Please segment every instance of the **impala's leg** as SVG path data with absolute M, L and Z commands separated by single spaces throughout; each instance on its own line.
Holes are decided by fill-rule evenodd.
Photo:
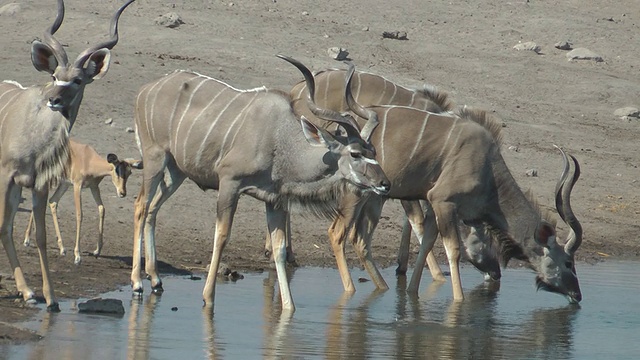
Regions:
M 13 238 L 13 226 L 15 215 L 17 211 L 21 194 L 21 187 L 15 184 L 12 179 L 7 179 L 1 171 L 2 177 L 0 180 L 0 236 L 3 246 L 8 257 L 9 261 L 16 284 L 17 290 L 22 294 L 24 301 L 34 301 L 35 297 L 35 293 L 27 286 L 17 255 L 14 245 Z
M 407 218 L 420 244 L 421 244 L 424 236 L 424 214 L 419 201 L 401 201 L 403 207 L 407 216 Z M 427 263 L 433 280 L 438 281 L 446 281 L 446 280 L 432 251 L 430 251 L 427 256 Z M 404 257 L 408 259 L 408 254 Z M 408 249 L 408 245 L 404 247 Z
M 49 200 L 49 206 L 51 210 L 52 217 L 55 231 L 56 231 L 57 241 L 59 249 L 61 255 L 66 255 L 66 251 L 63 244 L 62 238 L 58 221 L 57 213 L 57 209 L 58 203 L 60 199 L 68 189 L 69 183 L 65 182 L 61 182 L 56 190 Z
M 360 215 L 349 234 L 353 244 L 360 259 L 378 289 L 385 290 L 389 288 L 384 279 L 378 270 L 373 260 L 371 249 L 371 245 L 372 237 L 379 220 L 384 203 L 384 199 L 377 196 L 372 196 L 366 200 L 359 213 Z
M 29 220 L 25 233 L 23 244 L 25 246 L 29 246 L 30 244 L 30 236 L 31 230 L 33 223 L 33 213 L 31 210 Z
M 286 272 L 286 259 L 287 255 L 286 248 L 286 239 L 288 212 L 283 209 L 277 209 L 271 204 L 266 203 L 266 208 L 267 222 L 270 235 L 272 242 L 273 256 L 277 273 L 283 311 L 294 312 L 295 306 L 290 292 L 288 280 Z
M 99 184 L 94 184 L 90 186 L 91 193 L 98 208 L 99 217 L 98 228 L 98 240 L 96 249 L 93 253 L 94 256 L 99 256 L 101 252 L 103 245 L 104 222 L 105 214 L 105 208 L 102 201 L 99 186 Z
M 81 263 L 81 259 L 79 246 L 81 230 L 81 226 L 83 218 L 82 207 L 81 195 L 82 189 L 82 182 L 73 184 L 74 192 L 74 200 L 76 212 L 76 234 L 74 252 L 74 262 L 77 266 Z
M 413 293 L 417 293 L 428 254 L 432 249 L 438 234 L 438 229 L 433 211 L 430 205 L 427 206 L 424 212 L 423 225 L 422 233 L 423 232 L 422 241 L 420 245 L 420 250 L 417 256 L 416 261 L 410 282 L 406 291 Z
M 41 191 L 32 190 L 32 196 L 33 210 L 36 234 L 36 241 L 39 254 L 43 284 L 42 290 L 47 304 L 47 310 L 56 312 L 60 311 L 59 306 L 55 297 L 54 290 L 50 280 L 50 275 L 46 247 L 46 228 L 45 223 L 46 207 L 48 196 L 48 189 Z
M 216 279 L 222 252 L 229 238 L 235 212 L 237 205 L 239 195 L 238 190 L 239 186 L 236 182 L 221 180 L 219 186 L 219 191 L 217 205 L 216 223 L 213 247 L 212 258 L 205 286 L 203 290 L 203 299 L 206 306 L 213 308 L 214 304 Z

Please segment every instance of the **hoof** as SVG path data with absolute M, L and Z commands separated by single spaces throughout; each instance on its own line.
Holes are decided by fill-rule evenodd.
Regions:
M 74 260 L 74 264 L 77 266 L 79 266 L 81 264 L 82 260 L 81 258 L 77 258 Z
M 155 294 L 162 294 L 164 291 L 162 284 L 163 283 L 160 283 L 152 287 L 152 292 Z
M 62 256 L 66 256 L 66 249 L 61 249 L 60 251 L 60 255 Z
M 134 288 L 132 291 L 132 296 L 135 297 L 142 297 L 143 295 L 143 288 L 141 287 L 137 288 Z
M 100 252 L 102 251 L 98 250 L 94 250 L 96 251 L 92 252 L 92 255 L 96 257 L 99 257 L 100 256 Z
M 29 247 L 30 245 L 30 239 L 25 239 L 25 242 L 24 240 L 23 244 L 25 247 Z
M 47 306 L 47 312 L 54 313 L 52 312 L 56 312 L 56 313 L 61 311 L 58 303 L 56 302 L 57 303 L 52 303 L 52 304 Z
M 297 263 L 295 257 L 296 256 L 292 253 L 287 253 L 286 258 L 287 263 L 295 265 L 297 268 Z

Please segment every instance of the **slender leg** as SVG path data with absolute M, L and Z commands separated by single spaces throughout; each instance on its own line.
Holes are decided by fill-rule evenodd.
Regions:
M 400 244 L 397 257 L 397 262 L 398 266 L 396 269 L 396 276 L 405 276 L 408 269 L 409 254 L 410 248 L 411 233 L 412 229 L 409 220 L 405 217 L 403 222 L 403 226 Z
M 76 183 L 78 184 L 73 184 L 74 192 L 74 200 L 76 212 L 76 234 L 74 252 L 74 262 L 77 266 L 81 263 L 81 259 L 79 246 L 81 230 L 81 226 L 83 218 L 82 207 L 81 195 L 82 189 L 82 182 Z
M 50 280 L 50 274 L 46 249 L 46 228 L 45 223 L 46 207 L 48 196 L 48 189 L 41 191 L 32 190 L 32 196 L 33 210 L 36 233 L 36 241 L 38 250 L 40 257 L 41 270 L 43 283 L 42 291 L 46 301 L 48 310 L 58 312 L 60 309 L 54 294 L 54 290 Z
M 340 215 L 336 216 L 328 231 L 329 240 L 333 250 L 337 266 L 343 285 L 345 292 L 355 292 L 355 287 L 351 277 L 345 255 L 345 242 L 350 226 L 354 223 L 354 219 L 361 204 L 359 204 L 359 198 L 355 195 L 348 194 L 344 196 L 340 211 Z
M 57 216 L 57 207 L 60 199 L 64 194 L 67 190 L 69 186 L 69 182 L 61 182 L 56 190 L 49 200 L 49 206 L 51 210 L 54 227 L 56 233 L 59 250 L 61 255 L 66 255 L 66 250 L 64 247 Z
M 277 209 L 271 204 L 266 204 L 266 211 L 268 228 L 271 235 L 273 254 L 278 279 L 283 311 L 294 313 L 295 307 L 290 291 L 286 271 L 286 239 L 288 212 L 283 209 Z
M 216 223 L 213 247 L 212 258 L 205 286 L 203 290 L 203 298 L 205 306 L 213 308 L 214 304 L 216 280 L 222 252 L 229 238 L 238 199 L 238 184 L 229 180 L 220 179 L 219 191 L 217 205 Z
M 433 206 L 434 213 L 437 220 L 438 229 L 443 239 L 451 272 L 451 280 L 454 300 L 459 301 L 464 299 L 459 270 L 460 248 L 460 236 L 458 226 L 458 220 L 454 203 L 448 202 L 436 202 Z
M 99 184 L 94 184 L 90 186 L 91 193 L 98 208 L 99 217 L 98 228 L 98 240 L 96 249 L 93 253 L 94 256 L 99 256 L 101 252 L 103 245 L 104 224 L 105 212 L 105 208 L 102 201 L 99 186 Z
M 424 237 L 424 212 L 418 201 L 401 201 L 402 205 L 413 230 L 420 244 L 421 244 Z M 434 281 L 446 281 L 446 280 L 432 251 L 430 251 L 427 256 L 427 263 L 431 274 Z
M 35 294 L 27 285 L 18 259 L 13 240 L 13 223 L 18 207 L 21 194 L 21 187 L 15 184 L 12 179 L 7 179 L 3 176 L 0 180 L 0 216 L 0 236 L 3 246 L 8 257 L 9 261 L 16 284 L 17 289 L 22 295 L 25 301 L 33 302 L 35 298 Z
M 427 205 L 426 211 L 424 212 L 423 227 L 423 234 L 422 241 L 420 245 L 420 250 L 416 259 L 416 263 L 412 275 L 407 291 L 413 293 L 417 293 L 428 254 L 432 249 L 438 234 L 438 229 L 436 225 L 436 219 L 430 205 Z
M 26 229 L 24 238 L 23 245 L 27 247 L 30 245 L 30 236 L 31 230 L 33 223 L 33 214 L 31 210 L 29 221 Z
M 377 268 L 372 256 L 371 245 L 372 237 L 379 220 L 384 203 L 384 199 L 377 196 L 370 196 L 362 205 L 357 222 L 352 226 L 352 230 L 349 234 L 357 254 L 378 289 L 383 290 L 390 289 Z
M 287 262 L 296 266 L 295 254 L 293 252 L 291 242 L 291 238 L 290 233 L 291 235 L 290 220 L 290 214 L 291 213 L 287 212 L 286 239 L 286 245 L 287 257 L 286 255 Z M 267 229 L 265 244 L 264 253 L 265 257 L 271 257 L 272 253 L 272 245 L 271 234 Z

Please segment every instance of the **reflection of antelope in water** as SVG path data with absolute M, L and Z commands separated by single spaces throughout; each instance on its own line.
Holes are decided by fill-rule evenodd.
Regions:
M 150 336 L 153 320 L 155 316 L 155 311 L 161 301 L 161 297 L 151 293 L 146 299 L 138 298 L 131 298 L 128 322 L 128 336 L 127 359 L 131 360 L 138 359 L 150 359 L 151 345 Z
M 28 287 L 16 253 L 13 237 L 13 226 L 23 187 L 32 189 L 32 205 L 36 230 L 36 239 L 42 276 L 42 289 L 49 311 L 60 311 L 51 282 L 47 255 L 45 219 L 49 188 L 63 179 L 69 157 L 69 134 L 76 120 L 84 92 L 85 86 L 105 75 L 109 67 L 110 51 L 118 42 L 117 24 L 121 13 L 133 0 L 129 1 L 118 9 L 111 20 L 111 38 L 107 41 L 92 46 L 83 51 L 73 63 L 69 63 L 67 55 L 61 43 L 53 36 L 62 24 L 64 17 L 64 0 L 58 0 L 57 16 L 53 24 L 44 34 L 43 42 L 34 40 L 31 47 L 31 59 L 36 70 L 49 73 L 51 80 L 44 85 L 25 88 L 15 82 L 0 82 L 0 238 L 8 257 L 17 288 L 25 301 L 35 299 L 35 293 Z
M 436 113 L 448 112 L 453 109 L 447 94 L 427 85 L 422 89 L 410 89 L 394 83 L 380 76 L 364 72 L 355 72 L 352 79 L 353 98 L 362 106 L 369 106 L 386 104 L 410 107 Z M 314 95 L 315 102 L 321 107 L 341 112 L 348 111 L 349 107 L 344 94 L 346 71 L 332 69 L 319 72 L 314 75 L 316 85 Z M 484 237 L 474 236 L 476 232 L 472 230 L 470 236 L 463 238 L 464 249 L 470 262 L 482 272 L 494 279 L 500 279 L 500 266 L 495 252 Z M 421 225 L 423 216 L 421 209 L 417 208 L 417 201 L 401 200 L 408 216 L 404 225 L 402 246 L 399 251 L 397 274 L 405 275 L 407 268 L 410 234 L 408 230 L 410 225 L 419 241 L 422 242 L 423 230 Z M 308 90 L 305 82 L 300 82 L 292 88 L 291 93 L 293 108 L 296 113 L 326 126 L 326 122 L 318 121 L 306 101 Z M 332 242 L 339 269 L 346 291 L 354 290 L 340 247 Z M 437 280 L 445 280 L 434 255 L 430 252 L 427 259 L 432 276 Z M 383 147 L 397 147 L 404 149 L 407 145 L 404 138 L 399 141 L 395 138 L 389 138 L 376 144 Z M 369 133 L 376 127 L 370 122 L 362 128 L 362 133 Z M 267 233 L 265 252 L 269 256 L 271 239 Z M 293 260 L 290 240 L 287 244 L 288 259 Z M 405 186 L 406 181 L 398 181 L 395 186 Z M 406 158 L 410 153 L 396 155 Z M 413 121 L 410 119 L 395 119 L 399 121 Z M 338 223 L 333 223 L 332 229 L 338 227 Z M 371 207 L 364 206 L 365 211 Z M 375 136 L 372 141 L 378 141 Z M 339 237 L 338 241 L 345 240 Z M 371 262 L 367 260 L 365 265 Z

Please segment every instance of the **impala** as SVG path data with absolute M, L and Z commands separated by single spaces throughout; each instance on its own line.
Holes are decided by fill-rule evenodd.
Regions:
M 110 51 L 118 42 L 117 24 L 121 13 L 134 0 L 130 0 L 116 11 L 111 21 L 111 38 L 107 41 L 92 46 L 82 52 L 73 63 L 69 63 L 63 45 L 52 36 L 61 26 L 64 16 L 64 0 L 58 0 L 57 16 L 53 24 L 44 34 L 44 42 L 33 41 L 31 49 L 31 59 L 35 69 L 48 73 L 52 79 L 44 85 L 25 88 L 15 82 L 0 83 L 0 236 L 11 266 L 18 290 L 26 301 L 33 299 L 35 294 L 27 285 L 13 244 L 13 224 L 23 187 L 31 188 L 37 243 L 42 272 L 44 296 L 49 310 L 55 311 L 59 309 L 50 280 L 46 247 L 45 216 L 48 190 L 64 177 L 69 158 L 69 134 L 75 121 L 84 92 L 85 86 L 105 75 L 109 67 Z
M 484 112 L 462 108 L 458 115 L 433 113 L 404 106 L 377 106 L 363 107 L 353 100 L 349 75 L 346 89 L 346 100 L 350 109 L 360 118 L 368 121 L 362 129 L 379 129 L 362 137 L 370 138 L 377 151 L 376 157 L 393 185 L 390 193 L 384 196 L 370 196 L 360 199 L 356 193 L 342 198 L 340 216 L 336 217 L 329 231 L 332 244 L 346 291 L 354 290 L 344 258 L 344 238 L 350 236 L 356 245 L 356 250 L 378 288 L 388 288 L 372 260 L 370 252 L 370 240 L 380 215 L 382 206 L 387 198 L 401 199 L 406 212 L 423 230 L 420 254 L 408 290 L 417 291 L 425 259 L 438 234 L 442 236 L 450 266 L 454 299 L 460 300 L 464 298 L 458 269 L 460 236 L 458 226 L 461 221 L 474 228 L 476 236 L 489 234 L 499 243 L 503 262 L 515 256 L 526 260 L 537 273 L 537 287 L 566 295 L 572 303 L 580 301 L 581 295 L 574 266 L 574 254 L 581 242 L 581 228 L 569 205 L 570 192 L 579 174 L 578 161 L 571 157 L 576 165 L 573 180 L 566 186 L 566 170 L 558 184 L 557 195 L 565 205 L 557 207 L 559 213 L 572 230 L 564 247 L 556 242 L 555 224 L 542 215 L 537 205 L 526 197 L 511 175 L 500 153 L 500 126 Z M 424 200 L 428 203 L 425 217 L 416 200 Z M 355 69 L 350 66 L 350 74 Z
M 239 196 L 244 193 L 265 202 L 268 226 L 272 239 L 283 309 L 293 312 L 295 308 L 286 279 L 285 266 L 286 251 L 283 240 L 290 205 L 299 204 L 317 214 L 329 215 L 335 212 L 336 198 L 361 189 L 383 194 L 389 191 L 390 184 L 374 158 L 374 149 L 360 137 L 351 119 L 334 112 L 325 111 L 324 116 L 341 125 L 347 132 L 346 136 L 333 136 L 327 131 L 294 114 L 288 96 L 283 92 L 262 88 L 239 90 L 213 78 L 187 71 L 176 71 L 142 87 L 138 94 L 135 107 L 136 136 L 144 163 L 142 188 L 135 204 L 133 266 L 131 279 L 134 294 L 143 292 L 140 274 L 140 253 L 143 236 L 145 244 L 145 268 L 154 291 L 162 291 L 162 283 L 156 270 L 155 231 L 156 216 L 160 207 L 188 177 L 201 188 L 218 190 L 217 211 L 212 260 L 203 293 L 205 305 L 213 307 L 216 279 L 221 253 L 228 240 Z
M 81 193 L 83 188 L 89 188 L 98 209 L 99 218 L 98 227 L 98 240 L 96 249 L 92 254 L 99 257 L 103 244 L 105 210 L 102 200 L 99 185 L 106 176 L 110 176 L 118 197 L 122 198 L 126 196 L 126 187 L 127 181 L 133 169 L 142 169 L 142 162 L 131 159 L 120 160 L 115 154 L 111 153 L 105 158 L 101 156 L 91 146 L 69 139 L 70 156 L 66 174 L 49 200 L 49 205 L 61 255 L 66 255 L 66 250 L 63 244 L 58 222 L 57 209 L 59 201 L 68 189 L 69 185 L 73 185 L 76 216 L 76 233 L 74 253 L 75 257 L 74 262 L 78 266 L 81 262 L 79 243 L 83 216 L 82 209 Z M 32 213 L 25 233 L 24 246 L 30 245 L 30 234 L 33 221 L 33 213 Z

